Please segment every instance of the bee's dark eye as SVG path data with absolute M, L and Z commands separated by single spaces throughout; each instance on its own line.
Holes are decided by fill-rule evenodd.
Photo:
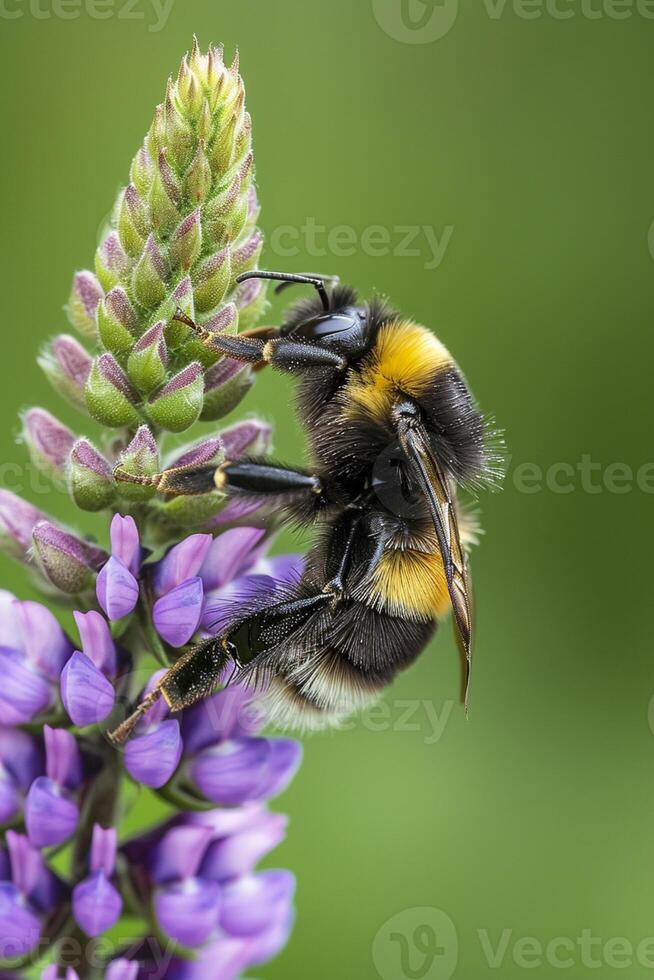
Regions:
M 359 349 L 364 344 L 366 319 L 364 311 L 354 307 L 347 307 L 337 312 L 324 314 L 304 321 L 291 329 L 287 335 L 334 350 L 340 353 L 350 353 Z

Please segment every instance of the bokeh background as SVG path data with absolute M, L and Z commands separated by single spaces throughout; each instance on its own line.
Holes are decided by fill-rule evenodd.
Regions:
M 654 270 L 654 117 L 651 98 L 654 9 L 644 1 L 559 0 L 559 5 L 491 0 L 458 8 L 454 0 L 275 1 L 237 0 L 2 0 L 0 7 L 2 379 L 0 383 L 1 483 L 66 518 L 74 515 L 62 495 L 50 501 L 16 441 L 18 410 L 33 403 L 60 409 L 34 362 L 42 341 L 61 327 L 72 271 L 90 265 L 100 228 L 162 92 L 193 35 L 239 48 L 254 126 L 266 267 L 335 271 L 367 293 L 380 289 L 407 313 L 433 327 L 462 364 L 482 405 L 505 428 L 510 462 L 504 491 L 480 499 L 486 533 L 473 561 L 479 613 L 471 720 L 458 705 L 458 664 L 449 626 L 387 694 L 382 708 L 342 732 L 309 737 L 301 775 L 276 806 L 291 814 L 290 836 L 271 863 L 293 868 L 299 878 L 297 930 L 286 952 L 259 973 L 268 980 L 503 978 L 568 975 L 649 977 L 654 962 L 654 856 L 654 740 L 649 719 L 654 680 L 651 633 L 654 460 L 652 401 Z M 277 456 L 298 461 L 303 449 L 286 378 L 262 376 L 244 408 L 275 421 Z M 3 559 L 0 580 L 24 598 L 32 593 L 26 574 Z M 438 951 L 429 949 L 430 928 L 437 930 Z M 302 545 L 288 534 L 279 547 Z

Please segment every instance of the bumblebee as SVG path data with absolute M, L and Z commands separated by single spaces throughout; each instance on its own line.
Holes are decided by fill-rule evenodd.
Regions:
M 361 304 L 353 290 L 332 277 L 254 271 L 240 275 L 239 282 L 254 278 L 278 280 L 278 290 L 294 282 L 313 286 L 316 295 L 291 307 L 280 328 L 262 328 L 235 337 L 208 332 L 178 310 L 176 314 L 213 351 L 259 368 L 268 365 L 297 377 L 297 408 L 307 436 L 311 465 L 306 470 L 255 457 L 224 462 L 219 466 L 174 467 L 146 480 L 164 495 L 196 495 L 218 488 L 229 495 L 259 502 L 296 525 L 315 525 L 318 532 L 299 581 L 244 609 L 230 630 L 189 649 L 167 672 L 156 689 L 112 735 L 116 743 L 127 739 L 140 715 L 160 696 L 176 712 L 212 693 L 230 664 L 238 681 L 255 684 L 264 679 L 269 718 L 282 726 L 316 728 L 327 726 L 366 706 L 420 654 L 450 609 L 463 664 L 463 698 L 468 703 L 473 629 L 472 592 L 467 556 L 475 528 L 457 501 L 457 488 L 492 477 L 497 460 L 486 421 L 478 410 L 463 375 L 446 348 L 431 331 L 393 311 L 379 300 Z M 135 480 L 119 470 L 117 479 Z

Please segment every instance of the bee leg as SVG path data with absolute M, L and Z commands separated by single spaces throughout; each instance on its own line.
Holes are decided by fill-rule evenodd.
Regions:
M 208 348 L 229 358 L 259 367 L 269 364 L 274 367 L 293 373 L 297 373 L 318 368 L 329 368 L 341 370 L 347 366 L 347 361 L 336 353 L 308 343 L 299 343 L 289 338 L 276 336 L 271 339 L 266 340 L 259 336 L 229 336 L 208 331 L 196 323 L 178 308 L 173 318 L 191 328 Z
M 320 477 L 302 471 L 261 461 L 249 461 L 235 462 L 227 461 L 219 467 L 215 477 L 215 485 L 221 489 L 233 489 L 245 494 L 262 495 L 278 495 L 297 492 L 314 494 L 318 496 L 324 491 Z
M 116 745 L 122 745 L 130 738 L 143 715 L 162 697 L 172 712 L 184 710 L 213 693 L 219 685 L 224 670 L 231 660 L 239 671 L 246 666 L 251 673 L 256 670 L 257 660 L 301 626 L 318 609 L 331 601 L 332 595 L 318 594 L 274 603 L 250 615 L 221 636 L 213 637 L 190 649 L 180 657 L 161 679 L 156 687 L 136 708 L 132 714 L 107 736 Z

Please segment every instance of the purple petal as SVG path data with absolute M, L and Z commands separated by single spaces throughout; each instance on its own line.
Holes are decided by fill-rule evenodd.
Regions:
M 270 923 L 288 915 L 295 890 L 295 878 L 291 872 L 283 870 L 272 870 L 253 875 L 246 875 L 224 885 L 219 922 L 221 928 L 233 936 L 250 936 L 266 931 Z
M 201 618 L 204 596 L 202 580 L 197 577 L 188 580 L 170 591 L 154 604 L 152 614 L 155 627 L 164 640 L 174 647 L 179 647 L 188 642 L 197 629 Z
M 138 600 L 139 588 L 137 581 L 127 567 L 119 558 L 112 556 L 101 570 L 97 578 L 96 591 L 99 603 L 105 613 L 111 621 L 116 621 L 131 613 L 134 609 Z
M 0 728 L 0 764 L 11 777 L 14 783 L 26 792 L 33 780 L 43 772 L 44 765 L 42 752 L 34 737 L 24 732 L 10 728 Z
M 85 654 L 75 651 L 62 671 L 60 689 L 62 701 L 67 712 L 74 724 L 83 727 L 101 722 L 112 712 L 115 701 L 114 687 Z
M 225 531 L 214 539 L 200 572 L 207 591 L 221 587 L 251 567 L 259 556 L 255 551 L 267 532 L 263 529 L 248 527 L 239 527 Z
M 23 644 L 27 659 L 52 681 L 56 682 L 65 663 L 72 652 L 73 647 L 51 611 L 39 603 L 31 601 L 17 603 L 17 613 L 21 629 Z
M 160 697 L 142 716 L 137 728 L 138 732 L 145 732 L 161 722 L 166 718 L 170 710 L 164 698 Z M 151 676 L 142 693 L 141 700 L 145 699 L 149 694 L 153 692 L 167 672 L 166 668 L 161 668 Z
M 121 560 L 135 577 L 138 573 L 140 562 L 140 546 L 138 529 L 134 520 L 131 516 L 123 516 L 116 514 L 112 520 L 110 534 L 112 554 Z
M 25 822 L 30 842 L 37 847 L 42 847 L 60 844 L 67 840 L 75 831 L 79 820 L 79 811 L 77 806 L 54 781 L 45 777 L 39 777 L 34 781 L 25 801 Z
M 217 882 L 191 878 L 183 882 L 160 889 L 155 893 L 154 902 L 155 913 L 160 927 L 166 935 L 186 946 L 193 947 L 203 944 L 216 929 L 219 911 L 220 887 Z
M 275 957 L 286 945 L 294 923 L 294 909 L 289 909 L 287 913 L 277 921 L 273 921 L 267 930 L 251 938 L 247 946 L 247 957 L 244 965 L 248 967 L 264 963 Z
M 219 528 L 231 524 L 237 524 L 254 514 L 260 509 L 262 503 L 258 500 L 247 500 L 244 498 L 234 498 L 226 503 L 222 508 L 219 513 L 212 518 L 207 525 L 210 528 Z
M 44 736 L 46 756 L 46 771 L 48 778 L 65 788 L 73 790 L 78 787 L 82 779 L 82 761 L 80 751 L 76 740 L 72 733 L 64 729 L 54 728 L 44 725 Z
M 21 896 L 16 887 L 11 882 L 1 881 L 0 886 L 0 957 L 8 959 L 26 955 L 35 947 L 39 939 L 41 929 L 39 919 L 23 904 Z
M 287 819 L 284 815 L 263 811 L 255 822 L 241 831 L 213 843 L 209 849 L 201 867 L 201 876 L 222 882 L 250 872 L 258 862 L 284 839 Z
M 77 611 L 73 613 L 78 630 L 80 638 L 82 652 L 89 658 L 98 669 L 111 676 L 116 673 L 116 650 L 108 624 L 101 614 L 93 610 L 86 613 Z
M 182 719 L 182 730 L 186 754 L 192 755 L 222 740 L 245 734 L 255 734 L 260 726 L 261 714 L 256 708 L 254 692 L 249 688 L 238 684 L 232 684 L 213 696 L 205 699 L 184 712 Z
M 53 690 L 46 680 L 29 665 L 21 653 L 14 650 L 0 649 L 0 675 L 2 682 L 0 689 L 0 725 L 20 725 L 28 722 L 41 713 L 50 705 L 53 699 Z
M 163 721 L 155 730 L 143 735 L 134 737 L 127 744 L 125 750 L 125 764 L 128 771 L 135 780 L 153 788 L 160 788 L 170 779 L 177 767 L 182 753 L 182 743 L 179 722 L 175 720 Z
M 35 908 L 42 912 L 48 912 L 61 900 L 63 888 L 60 881 L 47 866 L 39 850 L 31 844 L 27 837 L 12 831 L 7 831 L 6 840 L 11 866 L 11 878 L 18 889 Z
M 196 876 L 198 869 L 213 835 L 213 830 L 209 827 L 181 825 L 168 830 L 151 855 L 150 873 L 155 883 L 160 884 Z
M 76 885 L 72 894 L 72 904 L 74 916 L 77 922 L 87 935 L 91 937 L 96 937 L 108 931 L 119 919 L 122 911 L 122 900 L 120 895 L 103 871 L 98 871 L 88 878 Z
M 56 963 L 50 965 L 43 970 L 41 974 L 40 980 L 61 980 L 61 974 L 58 966 Z M 79 980 L 79 973 L 71 967 L 67 967 L 62 980 Z
M 302 756 L 302 746 L 298 742 L 288 739 L 274 739 L 269 741 L 271 751 L 264 776 L 258 787 L 255 799 L 263 801 L 271 799 L 285 790 L 292 780 L 301 764 Z
M 112 876 L 116 862 L 117 834 L 115 827 L 105 828 L 96 823 L 93 828 L 90 864 L 90 868 L 92 872 L 102 871 L 108 877 Z
M 218 804 L 228 806 L 240 805 L 257 797 L 257 790 L 264 778 L 269 757 L 271 753 L 270 744 L 267 739 L 235 739 L 220 744 L 204 751 L 190 764 L 189 771 L 191 778 L 206 798 Z
M 20 812 L 22 804 L 22 797 L 16 784 L 2 764 L 0 764 L 0 824 L 8 823 L 14 819 Z
M 213 540 L 210 534 L 195 534 L 187 537 L 183 541 L 171 548 L 162 560 L 157 564 L 154 577 L 156 595 L 161 596 L 180 585 L 187 580 L 197 576 L 199 571 L 202 566 Z
M 124 958 L 120 958 L 112 961 L 107 967 L 105 974 L 105 980 L 137 980 L 139 970 L 139 966 L 138 962 L 132 962 Z

